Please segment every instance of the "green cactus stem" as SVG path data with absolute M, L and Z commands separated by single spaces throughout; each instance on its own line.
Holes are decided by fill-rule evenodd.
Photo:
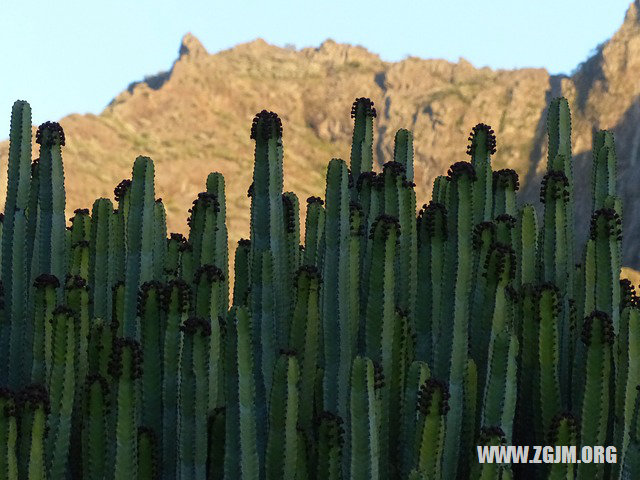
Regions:
M 0 388 L 0 475 L 8 480 L 18 480 L 17 438 L 18 436 L 17 417 L 17 412 L 15 394 L 11 391 L 5 388 Z
M 259 478 L 260 466 L 257 425 L 256 385 L 252 347 L 250 317 L 246 307 L 234 307 L 229 311 L 228 334 L 225 364 L 227 368 L 226 377 L 226 424 L 225 447 L 225 478 L 236 478 L 244 480 Z
M 449 409 L 449 392 L 446 384 L 436 379 L 428 379 L 420 388 L 418 396 L 418 424 L 416 430 L 416 445 L 417 451 L 416 460 L 416 468 L 424 474 L 426 479 L 434 479 L 441 478 L 441 460 L 443 452 L 444 434 L 444 419 Z
M 344 443 L 344 436 L 343 421 L 340 417 L 326 411 L 321 413 L 316 420 L 318 432 L 317 457 L 317 463 L 316 478 L 321 479 L 334 480 L 338 480 L 342 478 L 341 471 L 342 455 L 342 451 Z
M 112 467 L 114 474 L 114 478 L 137 478 L 138 470 L 138 448 L 136 418 L 138 417 L 137 409 L 139 408 L 138 389 L 138 381 L 142 375 L 141 366 L 142 362 L 141 358 L 142 354 L 140 345 L 137 341 L 127 338 L 114 338 L 112 355 L 110 365 L 110 373 L 116 382 L 115 405 L 115 442 L 115 456 Z
M 110 240 L 110 220 L 113 210 L 112 202 L 106 198 L 100 198 L 94 202 L 91 216 L 92 220 L 89 238 L 89 268 L 88 281 L 93 300 L 90 306 L 90 313 L 92 317 L 98 317 L 110 322 L 111 318 L 111 287 L 115 281 L 108 265 L 113 261 L 112 245 Z
M 226 422 L 225 415 L 225 407 L 218 407 L 213 410 L 209 417 L 208 428 L 208 447 L 207 470 L 207 479 L 216 480 L 224 480 L 224 474 L 225 440 L 225 426 Z
M 158 439 L 155 432 L 151 429 L 143 426 L 139 427 L 137 432 L 138 438 L 138 480 L 154 480 L 158 478 L 158 462 L 157 453 L 159 445 L 158 444 Z
M 582 341 L 586 347 L 585 369 L 582 373 L 584 380 L 584 387 L 581 406 L 581 418 L 580 441 L 581 445 L 606 445 L 609 418 L 610 396 L 610 381 L 612 373 L 612 355 L 614 339 L 613 325 L 610 317 L 604 312 L 595 310 L 583 321 Z M 584 463 L 578 465 L 578 476 L 586 478 L 602 478 L 605 466 L 601 464 Z
M 577 441 L 577 424 L 576 420 L 571 413 L 560 413 L 554 417 L 551 423 L 549 435 L 549 445 L 554 445 L 565 446 L 576 445 Z M 560 480 L 574 477 L 576 466 L 571 463 L 554 463 L 550 465 L 547 479 L 552 480 Z
M 367 98 L 357 98 L 352 105 L 351 116 L 354 120 L 354 125 L 351 149 L 350 162 L 350 168 L 351 174 L 354 179 L 358 179 L 361 173 L 371 171 L 373 167 L 373 120 L 377 115 L 373 102 Z M 354 185 L 352 191 L 355 199 L 356 186 Z
M 327 171 L 325 238 L 323 265 L 322 273 L 324 284 L 322 311 L 323 317 L 325 373 L 324 390 L 324 408 L 337 414 L 343 418 L 347 417 L 348 380 L 355 342 L 351 337 L 352 332 L 349 316 L 349 258 L 350 218 L 347 165 L 343 160 L 334 158 L 329 163 Z
M 179 463 L 179 479 L 206 479 L 207 440 L 207 422 L 202 420 L 207 418 L 208 404 L 208 373 L 207 368 L 209 338 L 211 334 L 211 327 L 209 322 L 199 317 L 190 317 L 180 328 L 183 333 L 183 344 L 180 367 L 179 437 L 178 453 Z
M 444 285 L 448 290 L 447 300 L 443 305 L 443 319 L 440 323 L 440 331 L 435 343 L 436 347 L 434 367 L 434 373 L 437 378 L 447 379 L 451 396 L 450 409 L 446 419 L 445 442 L 442 473 L 444 478 L 454 478 L 456 474 L 463 414 L 463 386 L 467 364 L 469 303 L 472 267 L 471 254 L 472 249 L 471 234 L 473 211 L 472 205 L 473 183 L 476 178 L 475 169 L 470 163 L 458 162 L 449 168 L 449 184 L 447 188 L 448 234 L 450 240 L 445 259 L 448 270 L 445 275 Z
M 414 182 L 414 159 L 413 138 L 413 134 L 411 131 L 404 129 L 400 129 L 395 133 L 394 146 L 394 153 L 393 155 L 394 161 L 400 163 L 404 168 L 406 180 L 409 182 Z
M 417 224 L 418 263 L 417 274 L 417 296 L 415 314 L 415 325 L 417 336 L 416 358 L 421 361 L 433 362 L 434 343 L 440 328 L 444 263 L 444 255 L 447 237 L 447 214 L 445 205 L 431 201 L 428 205 L 424 205 L 418 215 Z
M 108 431 L 107 418 L 109 414 L 109 387 L 105 378 L 99 374 L 91 374 L 86 378 L 83 399 L 84 403 L 82 413 L 82 470 L 84 478 L 105 478 L 106 473 L 109 448 L 108 444 L 111 439 L 111 432 Z
M 629 447 L 635 403 L 635 399 L 637 395 L 636 386 L 640 384 L 640 343 L 640 311 L 636 298 L 634 304 L 625 307 L 621 314 L 620 333 L 618 339 L 618 347 L 615 353 L 616 366 L 615 397 L 616 404 L 615 409 L 615 437 L 619 454 L 618 464 L 624 464 Z
M 324 202 L 321 198 L 312 196 L 307 199 L 307 208 L 305 222 L 305 232 L 304 255 L 302 261 L 304 265 L 312 265 L 320 268 L 319 260 L 320 258 L 320 251 L 323 247 L 322 240 L 322 236 L 324 231 L 325 217 L 325 211 L 323 206 Z
M 190 307 L 190 287 L 183 279 L 171 279 L 166 286 L 164 297 L 164 307 L 166 318 L 163 343 L 162 372 L 162 439 L 178 438 L 178 399 L 176 394 L 179 388 L 182 342 L 182 337 L 180 333 L 180 327 L 188 318 Z M 162 456 L 162 470 L 164 478 L 177 478 L 177 449 L 174 443 L 165 440 L 162 444 L 163 449 Z
M 137 324 L 136 320 L 138 291 L 141 285 L 153 279 L 154 271 L 154 226 L 155 222 L 154 167 L 153 162 L 149 157 L 138 156 L 134 162 L 130 194 L 130 205 L 126 223 L 125 293 L 123 319 L 123 333 L 125 337 L 138 338 Z
M 290 320 L 295 303 L 295 275 L 300 264 L 300 236 L 299 203 L 298 198 L 293 192 L 287 192 L 282 195 L 285 245 L 284 250 L 284 276 L 282 280 L 284 284 L 285 291 L 289 292 L 288 299 L 288 303 L 284 307 L 284 312 L 277 325 L 278 330 L 279 348 L 285 348 L 289 338 L 289 332 Z
M 300 354 L 300 398 L 298 410 L 299 424 L 307 435 L 311 435 L 314 401 L 315 377 L 318 366 L 319 352 L 320 322 L 319 302 L 320 276 L 317 269 L 313 266 L 304 266 L 299 269 L 297 276 L 297 283 L 296 306 L 294 310 L 291 331 L 290 348 Z
M 162 376 L 164 336 L 164 323 L 165 325 L 163 302 L 164 287 L 159 281 L 149 281 L 141 285 L 138 298 L 138 308 L 137 317 L 140 323 L 139 328 L 142 352 L 141 353 L 142 369 L 144 373 L 140 380 L 141 392 L 141 425 L 154 431 L 157 439 L 161 442 L 162 436 L 162 396 L 158 394 L 162 388 Z
M 351 479 L 356 480 L 380 479 L 379 464 L 380 449 L 379 438 L 379 412 L 375 401 L 374 386 L 374 369 L 372 361 L 365 357 L 355 357 L 353 364 L 351 378 L 350 412 L 351 424 L 351 463 L 350 467 Z
M 476 224 L 485 221 L 491 220 L 492 216 L 493 191 L 492 184 L 495 177 L 492 175 L 491 160 L 491 155 L 495 154 L 496 150 L 496 138 L 493 129 L 488 125 L 481 123 L 473 127 L 468 139 L 469 143 L 467 149 L 467 153 L 471 158 L 471 163 L 475 171 L 476 179 L 472 187 L 473 193 L 472 203 L 473 205 L 473 223 Z
M 211 333 L 209 337 L 208 370 L 209 383 L 208 394 L 209 410 L 222 405 L 224 385 L 223 375 L 224 369 L 222 365 L 224 357 L 223 349 L 224 345 L 223 337 L 224 327 L 223 319 L 225 314 L 223 295 L 225 278 L 222 272 L 218 267 L 211 265 L 202 265 L 195 274 L 195 315 L 204 318 L 210 323 Z
M 77 316 L 71 309 L 65 306 L 59 306 L 52 313 L 52 349 L 51 371 L 49 383 L 51 407 L 51 413 L 49 419 L 49 431 L 46 441 L 46 447 L 48 474 L 49 478 L 63 478 L 67 475 L 69 447 L 76 380 L 76 371 L 77 365 L 75 356 L 77 340 Z
M 48 391 L 42 385 L 32 384 L 20 391 L 17 397 L 17 404 L 19 416 L 19 425 L 18 438 L 20 442 L 18 452 L 18 477 L 36 480 L 46 480 L 45 451 L 45 438 L 47 426 L 47 416 L 50 410 Z
M 249 285 L 250 283 L 249 276 L 250 241 L 246 239 L 240 239 L 235 252 L 234 265 L 233 305 L 240 306 L 248 306 L 249 292 Z
M 225 312 L 228 308 L 229 286 L 228 280 L 229 278 L 229 268 L 228 233 L 226 223 L 226 204 L 225 181 L 223 175 L 217 172 L 213 172 L 208 175 L 206 182 L 206 186 L 207 192 L 215 194 L 218 200 L 219 210 L 217 217 L 217 222 L 215 240 L 215 260 L 213 263 L 222 270 L 225 278 L 223 298 L 224 300 Z
M 266 456 L 266 478 L 276 480 L 284 478 L 289 479 L 294 479 L 296 475 L 298 456 L 298 436 L 297 427 L 299 403 L 299 391 L 298 387 L 300 375 L 299 365 L 296 356 L 296 352 L 282 350 L 275 366 L 274 379 L 271 394 L 269 416 L 269 432 Z
M 519 180 L 517 172 L 511 169 L 504 169 L 493 172 L 493 216 L 494 218 L 505 214 L 515 216 L 517 212 L 516 205 L 516 192 L 519 188 Z

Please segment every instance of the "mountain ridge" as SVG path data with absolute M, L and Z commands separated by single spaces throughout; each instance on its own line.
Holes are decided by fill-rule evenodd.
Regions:
M 398 62 L 387 62 L 363 47 L 327 40 L 319 46 L 296 50 L 274 46 L 258 39 L 211 55 L 191 33 L 184 36 L 171 69 L 132 83 L 98 115 L 69 115 L 61 120 L 68 141 L 64 151 L 68 214 L 102 196 L 113 198 L 113 188 L 123 178 L 129 178 L 133 161 L 138 154 L 152 156 L 156 165 L 157 196 L 166 202 L 169 230 L 185 232 L 188 207 L 202 189 L 208 172 L 220 171 L 226 178 L 231 245 L 248 234 L 249 202 L 246 193 L 251 181 L 253 153 L 249 132 L 254 113 L 263 109 L 276 111 L 284 121 L 285 189 L 298 193 L 302 209 L 309 195 L 324 196 L 324 177 L 330 157 L 348 158 L 352 127 L 349 112 L 354 97 L 372 97 L 379 114 L 375 124 L 374 154 L 377 167 L 392 158 L 394 133 L 401 127 L 415 132 L 416 178 L 419 205 L 429 200 L 432 178 L 445 173 L 451 163 L 465 159 L 466 138 L 471 127 L 480 122 L 492 125 L 499 140 L 493 168 L 512 168 L 519 173 L 525 199 L 537 205 L 541 176 L 546 168 L 546 108 L 552 97 L 564 95 L 571 104 L 578 226 L 581 239 L 586 236 L 591 204 L 586 200 L 590 194 L 591 140 L 594 127 L 614 130 L 620 166 L 619 189 L 625 208 L 623 255 L 625 265 L 640 267 L 640 249 L 634 240 L 640 233 L 640 219 L 628 214 L 640 210 L 640 198 L 633 189 L 640 176 L 636 167 L 640 152 L 640 82 L 640 2 L 633 1 L 619 30 L 571 75 L 552 75 L 543 68 L 493 70 L 488 67 L 477 68 L 462 57 L 455 63 L 445 60 L 410 57 Z M 0 199 L 6 186 L 6 168 L 0 172 Z M 0 157 L 6 161 L 7 142 L 1 142 Z

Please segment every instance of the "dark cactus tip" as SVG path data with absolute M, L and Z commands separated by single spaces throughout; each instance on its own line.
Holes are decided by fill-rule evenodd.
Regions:
M 564 424 L 568 427 L 569 431 L 573 434 L 577 433 L 578 422 L 574 415 L 570 412 L 562 412 L 555 415 L 552 420 L 550 425 L 549 432 L 549 439 L 550 445 L 555 443 L 557 439 L 560 427 Z
M 249 239 L 241 238 L 238 242 L 238 247 L 241 247 L 248 248 L 251 246 L 251 242 Z
M 68 290 L 79 289 L 83 289 L 88 288 L 88 284 L 86 280 L 82 277 L 77 275 L 67 275 L 65 282 L 65 289 Z
M 60 287 L 60 282 L 56 276 L 49 274 L 42 274 L 35 278 L 33 285 L 36 288 L 43 288 L 49 286 L 56 288 Z
M 583 324 L 583 328 L 581 334 L 581 338 L 584 344 L 588 347 L 594 341 L 593 334 L 594 323 L 601 322 L 602 338 L 600 339 L 603 344 L 613 345 L 614 337 L 613 323 L 611 318 L 607 313 L 597 310 L 595 310 L 585 318 Z
M 482 132 L 485 143 L 486 150 L 491 154 L 496 154 L 496 137 L 493 130 L 490 126 L 483 123 L 480 123 L 473 127 L 468 138 L 470 142 L 467 148 L 467 155 L 473 156 L 478 145 L 478 141 L 481 137 L 480 133 Z
M 75 210 L 74 209 L 74 214 L 77 215 L 90 215 L 90 213 L 89 209 L 85 208 L 79 208 Z
M 129 338 L 116 337 L 113 341 L 111 357 L 108 368 L 110 374 L 115 378 L 122 376 L 122 361 L 123 361 L 122 357 L 125 350 L 128 349 L 131 351 L 132 359 L 132 369 L 131 373 L 133 379 L 137 379 L 141 377 L 142 373 L 142 353 L 140 344 L 136 340 Z
M 378 390 L 384 387 L 385 383 L 385 378 L 382 365 L 377 362 L 373 362 L 374 374 L 374 390 Z
M 505 434 L 501 427 L 497 426 L 486 426 L 481 428 L 479 438 L 479 443 L 485 445 L 492 441 L 497 439 L 500 443 L 504 443 L 506 441 Z
M 184 313 L 188 310 L 191 298 L 191 290 L 189 284 L 180 278 L 173 278 L 166 285 L 163 297 L 164 301 L 163 307 L 168 313 L 172 300 L 172 298 L 174 291 L 177 296 L 176 300 L 177 300 L 180 312 Z
M 174 233 L 170 233 L 169 238 L 171 240 L 178 243 L 179 244 L 184 243 L 186 242 L 186 238 L 182 234 L 173 232 Z
M 65 137 L 63 129 L 59 123 L 47 121 L 40 125 L 36 133 L 36 143 L 37 143 L 43 146 L 52 146 L 57 144 L 63 146 L 65 145 Z
M 15 400 L 16 396 L 14 392 L 9 389 L 4 387 L 0 387 L 0 405 L 4 405 L 3 414 L 7 417 L 15 417 L 17 414 L 17 412 Z
M 564 172 L 558 171 L 549 171 L 544 176 L 541 183 L 541 189 L 540 200 L 544 205 L 548 197 L 554 199 L 558 200 L 561 198 L 565 201 L 567 201 L 569 197 L 569 190 L 568 192 L 569 183 L 568 179 Z
M 129 179 L 124 179 L 118 184 L 114 190 L 114 196 L 116 201 L 119 202 L 123 199 L 127 191 L 130 189 L 131 185 L 131 180 Z
M 377 176 L 377 173 L 372 171 L 367 171 L 360 173 L 360 174 L 356 180 L 356 187 L 358 191 L 361 191 L 364 184 L 367 183 L 372 184 L 374 180 Z
M 377 115 L 376 109 L 374 107 L 374 102 L 369 99 L 370 98 L 360 97 L 355 100 L 352 106 L 351 111 L 351 118 L 354 118 L 360 113 L 365 116 L 375 118 Z
M 324 201 L 319 197 L 315 196 L 311 196 L 307 198 L 307 204 L 313 204 L 315 203 L 320 205 L 324 205 Z
M 446 228 L 447 222 L 447 210 L 444 204 L 431 200 L 428 205 L 424 204 L 418 215 L 419 222 L 424 222 L 424 224 L 430 237 L 435 237 L 437 234 L 446 238 L 447 232 Z
M 281 138 L 283 130 L 281 120 L 276 113 L 267 110 L 263 110 L 255 115 L 252 124 L 250 138 L 254 140 L 267 140 L 273 138 Z
M 591 218 L 590 227 L 590 239 L 596 239 L 599 234 L 604 234 L 605 237 L 613 237 L 618 240 L 622 240 L 622 220 L 616 211 L 611 208 L 603 208 L 594 212 Z
M 480 223 L 475 225 L 472 231 L 472 245 L 474 249 L 478 249 L 482 246 L 484 238 L 487 238 L 488 242 L 492 243 L 496 235 L 496 226 L 494 222 L 490 221 L 484 221 Z
M 417 410 L 424 415 L 427 415 L 431 409 L 436 392 L 440 394 L 441 400 L 438 411 L 439 415 L 445 415 L 449 410 L 449 401 L 450 395 L 448 386 L 445 382 L 432 378 L 428 378 L 421 386 L 418 395 Z
M 164 304 L 164 300 L 163 296 L 165 292 L 165 288 L 163 284 L 155 279 L 142 284 L 139 289 L 138 296 L 137 312 L 139 317 L 142 317 L 146 312 L 148 302 L 152 294 L 154 294 L 159 306 Z
M 315 280 L 321 281 L 321 276 L 318 268 L 314 265 L 302 265 L 296 272 L 296 278 L 304 277 L 308 277 Z
M 498 187 L 505 189 L 510 188 L 516 192 L 519 188 L 519 177 L 516 171 L 512 169 L 501 169 L 493 172 L 493 188 L 494 192 Z
M 495 220 L 496 223 L 503 224 L 507 226 L 509 228 L 514 228 L 517 222 L 516 218 L 510 215 L 505 213 L 506 214 L 501 214 L 496 217 Z
M 397 175 L 404 175 L 406 171 L 405 167 L 401 163 L 393 161 L 388 161 L 390 162 L 386 162 L 383 166 L 383 173 L 390 172 L 388 173 L 393 173 Z
M 199 267 L 195 273 L 194 277 L 196 284 L 200 282 L 204 277 L 207 281 L 211 283 L 216 282 L 223 282 L 225 278 L 224 274 L 220 268 L 214 265 L 210 264 L 206 264 Z
M 200 317 L 190 317 L 179 327 L 181 331 L 186 334 L 195 335 L 199 331 L 202 336 L 211 336 L 211 324 L 204 319 Z
M 290 349 L 280 349 L 279 352 L 280 355 L 290 357 L 296 357 L 298 356 L 298 352 L 296 350 Z
M 620 280 L 621 300 L 621 308 L 629 307 L 633 307 L 637 308 L 640 307 L 640 299 L 637 294 L 634 286 L 629 279 L 624 278 Z
M 373 239 L 376 232 L 380 229 L 384 237 L 388 236 L 391 230 L 395 230 L 397 234 L 400 230 L 400 225 L 399 221 L 397 217 L 385 214 L 380 214 L 374 221 L 371 227 L 370 238 Z
M 97 373 L 93 373 L 87 375 L 85 382 L 85 393 L 88 397 L 89 392 L 93 386 L 95 384 L 99 385 L 102 392 L 106 394 L 109 390 L 109 386 L 107 380 L 101 375 Z
M 38 384 L 32 384 L 23 388 L 17 395 L 17 401 L 19 409 L 23 411 L 28 410 L 34 411 L 41 407 L 45 413 L 49 413 L 50 409 L 50 403 L 48 391 L 45 386 Z
M 456 180 L 466 175 L 470 180 L 474 181 L 477 179 L 475 169 L 472 164 L 468 162 L 461 161 L 455 163 L 451 165 L 447 173 L 447 179 L 453 181 L 451 180 Z
M 75 317 L 75 313 L 72 309 L 65 305 L 59 305 L 53 310 L 52 315 L 54 316 L 61 315 L 65 315 L 71 317 Z

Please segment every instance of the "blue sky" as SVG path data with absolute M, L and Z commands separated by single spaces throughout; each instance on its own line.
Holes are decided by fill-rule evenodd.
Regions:
M 429 0 L 327 0 L 314 2 L 286 0 L 191 1 L 187 0 L 56 0 L 1 0 L 0 8 L 0 139 L 8 136 L 11 104 L 18 98 L 28 100 L 32 104 L 34 124 L 58 119 L 70 113 L 99 113 L 111 99 L 133 81 L 169 68 L 176 57 L 181 37 L 189 31 L 196 35 L 211 53 L 260 37 L 277 45 L 293 44 L 297 47 L 316 46 L 326 39 L 362 45 L 389 61 L 400 60 L 408 55 L 426 58 L 442 58 L 453 61 L 462 56 L 475 65 L 497 68 L 544 67 L 552 73 L 570 73 L 600 43 L 610 37 L 621 24 L 631 0 L 487 0 L 483 1 Z

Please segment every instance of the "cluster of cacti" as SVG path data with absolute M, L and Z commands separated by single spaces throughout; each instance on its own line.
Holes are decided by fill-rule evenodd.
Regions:
M 11 122 L 7 196 L 2 224 L 0 338 L 0 479 L 289 479 L 640 478 L 640 306 L 632 285 L 620 276 L 621 206 L 616 194 L 616 156 L 611 132 L 596 133 L 593 152 L 593 218 L 582 257 L 574 240 L 573 186 L 569 108 L 565 98 L 554 99 L 548 111 L 549 159 L 541 190 L 544 213 L 539 221 L 533 206 L 517 204 L 518 177 L 515 171 L 491 169 L 497 141 L 489 125 L 475 125 L 469 139 L 470 162 L 459 161 L 434 182 L 431 201 L 416 213 L 412 133 L 402 129 L 396 134 L 393 160 L 373 172 L 373 101 L 359 97 L 353 105 L 354 128 L 350 164 L 334 158 L 328 164 L 325 198 L 308 198 L 302 240 L 298 197 L 283 190 L 283 129 L 278 115 L 264 110 L 255 116 L 250 135 L 255 142 L 254 176 L 249 191 L 251 206 L 250 240 L 240 240 L 235 251 L 233 290 L 230 286 L 224 178 L 212 172 L 190 210 L 188 237 L 166 231 L 165 206 L 155 197 L 153 160 L 137 157 L 131 177 L 115 189 L 116 206 L 107 198 L 96 199 L 91 210 L 78 210 L 66 228 L 64 179 L 61 152 L 65 137 L 58 123 L 44 123 L 38 130 L 39 158 L 32 163 L 30 106 L 21 100 L 14 105 Z M 617 464 L 506 465 L 477 463 L 476 445 L 616 445 Z

